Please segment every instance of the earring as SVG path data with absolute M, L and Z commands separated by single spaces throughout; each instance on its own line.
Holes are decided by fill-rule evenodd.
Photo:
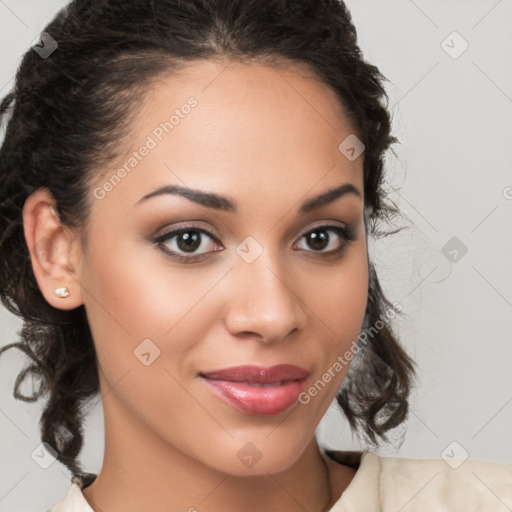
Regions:
M 62 298 L 64 298 L 70 295 L 69 291 L 67 287 L 63 287 L 61 288 L 55 289 L 54 292 L 57 295 Z

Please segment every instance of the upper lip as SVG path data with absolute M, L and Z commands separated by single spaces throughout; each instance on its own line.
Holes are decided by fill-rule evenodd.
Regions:
M 265 367 L 253 365 L 247 365 L 231 367 L 223 369 L 206 372 L 201 372 L 200 375 L 208 378 L 238 382 L 261 383 L 261 384 L 277 382 L 288 380 L 304 379 L 309 374 L 306 369 L 294 365 L 286 364 L 283 364 L 270 367 Z

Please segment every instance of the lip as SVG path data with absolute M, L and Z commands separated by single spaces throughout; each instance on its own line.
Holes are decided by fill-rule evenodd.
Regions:
M 303 379 L 307 377 L 308 373 L 306 369 L 294 365 L 286 364 L 283 364 L 270 367 L 265 367 L 253 365 L 246 365 L 233 367 L 207 372 L 201 372 L 201 375 L 209 378 L 237 382 L 244 382 L 265 384 L 270 383 L 276 383 L 285 380 L 292 380 Z
M 201 372 L 199 375 L 213 394 L 238 410 L 247 414 L 258 415 L 274 415 L 284 411 L 296 403 L 300 394 L 305 388 L 305 382 L 309 372 L 305 369 L 294 365 L 284 364 L 271 367 L 264 367 L 252 365 L 237 366 L 208 372 Z

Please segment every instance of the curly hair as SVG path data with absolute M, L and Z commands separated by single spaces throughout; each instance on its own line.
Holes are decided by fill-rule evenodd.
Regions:
M 32 48 L 25 53 L 15 78 L 14 88 L 1 100 L 0 119 L 7 124 L 0 152 L 0 298 L 7 309 L 24 320 L 19 342 L 3 346 L 0 353 L 15 346 L 31 359 L 14 384 L 14 398 L 35 402 L 44 394 L 45 402 L 40 422 L 41 439 L 56 450 L 58 459 L 75 475 L 84 474 L 78 459 L 83 443 L 83 422 L 86 403 L 100 391 L 95 349 L 84 306 L 67 311 L 52 307 L 42 296 L 31 266 L 30 253 L 24 238 L 22 210 L 28 195 L 43 186 L 51 191 L 61 223 L 83 232 L 91 211 L 90 185 L 99 168 L 119 155 L 144 92 L 152 81 L 198 59 L 254 60 L 268 64 L 303 64 L 334 90 L 365 149 L 363 175 L 367 233 L 374 237 L 389 235 L 378 227 L 399 212 L 383 191 L 384 159 L 387 150 L 398 141 L 392 134 L 387 95 L 383 84 L 386 79 L 377 67 L 366 62 L 357 43 L 357 35 L 350 13 L 341 0 L 130 0 L 74 0 L 62 8 L 44 30 L 59 46 L 48 58 L 43 58 Z M 386 431 L 405 421 L 415 364 L 400 345 L 388 321 L 359 347 L 336 398 L 353 431 L 375 444 L 378 436 L 387 442 Z M 365 329 L 374 325 L 391 305 L 382 292 L 373 262 L 369 260 L 368 298 L 364 323 Z M 29 375 L 38 380 L 38 390 L 31 396 L 21 395 L 19 387 Z

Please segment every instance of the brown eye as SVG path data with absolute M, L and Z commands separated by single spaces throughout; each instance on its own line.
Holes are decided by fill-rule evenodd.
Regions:
M 181 227 L 170 230 L 152 240 L 168 255 L 181 261 L 187 261 L 204 257 L 211 252 L 220 251 L 216 247 L 219 242 L 216 237 L 204 229 L 196 227 Z M 209 244 L 213 249 L 208 250 Z M 203 252 L 196 252 L 203 248 Z M 207 242 L 210 238 L 210 243 Z
M 186 252 L 190 251 L 192 252 L 196 250 L 201 244 L 201 235 L 196 231 L 188 231 L 175 235 L 177 241 L 177 245 L 179 249 Z
M 315 250 L 323 250 L 328 245 L 331 238 L 326 230 L 316 230 L 305 235 L 308 245 Z
M 338 253 L 347 245 L 356 240 L 356 236 L 352 228 L 333 225 L 326 225 L 317 227 L 302 235 L 301 239 L 305 239 L 305 244 L 314 252 L 333 254 Z

